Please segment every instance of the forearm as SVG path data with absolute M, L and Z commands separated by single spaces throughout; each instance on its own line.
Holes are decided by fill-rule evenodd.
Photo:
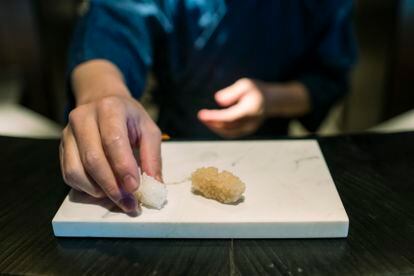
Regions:
M 71 77 L 72 88 L 77 106 L 97 100 L 104 97 L 113 96 L 118 96 L 122 95 L 126 96 L 130 96 L 130 92 L 125 84 L 122 74 L 115 65 L 108 61 L 104 60 L 92 60 L 78 65 L 73 71 Z
M 311 106 L 309 94 L 306 87 L 302 83 L 298 82 L 291 82 L 284 84 L 265 84 L 267 87 L 264 89 L 265 111 L 267 117 L 298 117 L 302 116 L 306 114 L 311 111 Z

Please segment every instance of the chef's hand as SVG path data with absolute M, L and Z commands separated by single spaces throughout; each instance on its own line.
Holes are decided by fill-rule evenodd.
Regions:
M 310 105 L 309 96 L 305 86 L 298 82 L 294 82 L 283 84 L 269 83 L 251 79 L 244 78 L 237 81 L 232 85 L 219 91 L 215 95 L 215 100 L 224 109 L 219 109 L 213 110 L 203 109 L 198 112 L 198 119 L 214 132 L 223 137 L 230 138 L 236 138 L 248 135 L 254 133 L 261 125 L 264 120 L 269 117 L 293 117 L 303 115 L 310 111 Z
M 161 135 L 159 130 L 139 102 L 132 98 L 124 84 L 121 74 L 114 65 L 105 61 L 93 61 L 81 65 L 76 68 L 72 76 L 72 84 L 77 103 L 77 107 L 70 112 L 68 124 L 63 131 L 60 148 L 60 154 L 61 168 L 65 182 L 74 189 L 84 192 L 96 198 L 108 197 L 124 211 L 128 213 L 135 212 L 138 207 L 133 192 L 138 189 L 140 177 L 139 165 L 148 174 L 161 180 L 161 160 L 160 153 Z M 139 156 L 140 164 L 138 164 L 133 152 L 133 148 L 139 148 Z

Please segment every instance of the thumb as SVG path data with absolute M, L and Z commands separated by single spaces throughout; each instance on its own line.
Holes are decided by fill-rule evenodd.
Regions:
M 233 105 L 239 101 L 247 91 L 246 87 L 242 85 L 241 86 L 239 82 L 234 83 L 234 84 L 216 92 L 215 97 L 216 102 L 221 106 L 223 107 L 227 107 Z

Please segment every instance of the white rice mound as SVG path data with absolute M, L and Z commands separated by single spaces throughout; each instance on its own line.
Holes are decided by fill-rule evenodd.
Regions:
M 135 196 L 137 200 L 147 207 L 154 208 L 159 210 L 165 205 L 167 198 L 167 192 L 166 185 L 158 181 L 152 177 L 147 175 L 148 174 L 143 173 L 140 184 L 139 189 L 135 192 Z

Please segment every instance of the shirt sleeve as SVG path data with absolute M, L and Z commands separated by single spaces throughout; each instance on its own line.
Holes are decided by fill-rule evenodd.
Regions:
M 159 33 L 164 31 L 170 27 L 169 22 L 158 6 L 155 1 L 121 0 L 90 0 L 88 6 L 86 13 L 80 17 L 75 29 L 69 53 L 69 58 L 67 74 L 69 76 L 75 67 L 81 63 L 95 59 L 105 59 L 115 64 L 122 73 L 125 81 L 133 96 L 138 98 L 144 89 L 148 71 L 152 64 L 153 60 L 153 49 L 152 44 Z M 73 103 L 73 94 L 69 93 L 72 101 Z
M 316 131 L 332 106 L 347 93 L 349 86 L 349 77 L 350 71 L 356 60 L 356 43 L 353 32 L 352 23 L 352 14 L 353 8 L 352 1 L 344 1 L 347 3 L 336 9 L 334 15 L 327 25 L 318 42 L 312 51 L 306 64 L 305 69 L 298 79 L 308 90 L 311 103 L 311 112 L 302 118 L 299 118 L 303 125 L 310 131 Z

